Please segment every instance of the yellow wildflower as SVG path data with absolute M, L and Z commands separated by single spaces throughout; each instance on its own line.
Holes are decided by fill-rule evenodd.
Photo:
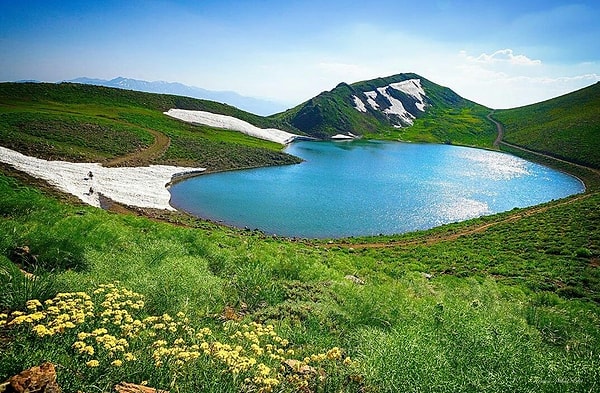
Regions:
M 81 350 L 79 351 L 82 353 L 86 353 L 91 356 L 94 355 L 94 348 L 92 346 L 88 345 Z
M 79 340 L 84 340 L 90 336 L 90 333 L 83 332 L 79 332 L 77 336 Z
M 262 363 L 261 363 L 257 365 L 259 375 L 266 376 L 267 376 L 270 374 L 271 370 L 270 368 Z
M 341 350 L 337 347 L 334 347 L 327 352 L 326 357 L 331 360 L 336 360 L 341 358 L 342 354 Z
M 128 347 L 129 345 L 129 344 L 126 339 L 122 338 L 121 338 L 116 341 L 117 345 L 125 347 Z
M 95 360 L 91 360 L 86 363 L 87 366 L 92 368 L 94 367 L 98 367 L 99 365 L 99 361 L 94 359 Z
M 102 335 L 108 333 L 107 329 L 103 328 L 98 328 L 100 329 L 95 329 L 91 334 L 95 336 L 97 336 Z
M 167 342 L 164 340 L 157 340 L 151 345 L 154 347 L 162 347 L 167 345 Z
M 86 346 L 86 343 L 82 341 L 76 341 L 72 346 L 72 348 L 79 350 L 80 350 Z
M 37 324 L 39 325 L 34 326 L 33 331 L 35 333 L 40 337 L 43 337 L 47 335 L 51 335 L 54 333 L 51 331 L 45 326 L 41 324 Z
M 42 307 L 42 305 L 39 300 L 35 299 L 31 300 L 28 300 L 26 303 L 27 310 L 28 309 L 33 311 L 37 310 L 38 307 Z
M 251 347 L 252 351 L 258 356 L 260 356 L 264 351 L 261 347 L 256 344 L 252 344 Z
M 129 353 L 125 353 L 123 357 L 125 361 L 135 361 L 136 359 L 135 355 L 133 353 L 127 352 Z
M 112 361 L 111 364 L 112 366 L 119 367 L 123 365 L 122 360 L 117 359 L 117 360 Z

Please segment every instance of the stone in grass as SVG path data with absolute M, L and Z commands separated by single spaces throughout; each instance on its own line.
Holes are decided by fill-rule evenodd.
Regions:
M 33 255 L 28 245 L 18 247 L 14 247 L 9 254 L 9 259 L 15 263 L 19 268 L 24 269 L 34 269 L 38 264 L 38 260 L 36 255 Z
M 119 393 L 169 393 L 169 391 L 157 389 L 141 385 L 134 384 L 132 383 L 122 382 L 115 386 L 115 391 Z
M 62 391 L 56 381 L 56 372 L 53 364 L 48 362 L 39 366 L 35 366 L 12 377 L 0 385 L 0 393 L 59 393 Z
M 318 373 L 316 369 L 297 360 L 293 359 L 288 359 L 283 362 L 283 363 L 286 368 L 287 369 L 294 372 L 299 373 L 310 373 L 314 374 Z
M 365 281 L 354 275 L 346 275 L 345 278 L 346 279 L 355 283 L 356 284 L 361 285 L 365 285 Z

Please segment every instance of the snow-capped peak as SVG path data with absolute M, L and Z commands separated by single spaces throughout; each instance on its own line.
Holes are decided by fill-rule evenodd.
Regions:
M 415 108 L 419 111 L 424 112 L 427 105 L 425 101 L 426 95 L 422 87 L 420 79 L 410 79 L 404 81 L 393 83 L 382 87 L 376 88 L 376 90 L 363 92 L 368 105 L 374 110 L 380 111 L 387 115 L 391 120 L 396 120 L 401 124 L 396 124 L 397 126 L 408 125 L 412 125 L 417 114 L 414 109 Z M 360 112 L 366 113 L 367 109 L 365 104 L 358 96 L 354 95 L 353 98 L 355 109 Z M 390 89 L 396 90 L 411 98 L 408 102 L 404 102 L 400 99 L 396 98 Z M 414 114 L 409 110 L 412 105 Z

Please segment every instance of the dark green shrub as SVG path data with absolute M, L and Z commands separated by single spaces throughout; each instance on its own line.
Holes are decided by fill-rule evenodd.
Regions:
M 577 257 L 584 258 L 589 258 L 593 256 L 592 252 L 587 248 L 583 247 L 579 247 L 575 252 L 575 254 Z
M 34 277 L 28 277 L 13 263 L 5 257 L 0 256 L 0 310 L 13 310 L 24 309 L 27 301 L 33 299 L 37 299 L 42 301 L 53 297 L 57 292 L 57 286 L 55 280 L 51 275 L 44 273 L 37 275 L 38 269 L 33 270 Z

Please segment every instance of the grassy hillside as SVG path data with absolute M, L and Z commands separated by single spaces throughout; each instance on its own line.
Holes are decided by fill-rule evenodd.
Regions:
M 60 159 L 78 162 L 109 162 L 115 158 L 147 148 L 160 136 L 167 136 L 164 149 L 158 149 L 154 154 L 121 163 L 131 165 L 162 164 L 180 164 L 204 167 L 213 170 L 296 163 L 300 160 L 281 152 L 281 145 L 252 138 L 237 132 L 221 130 L 209 127 L 189 125 L 166 116 L 162 112 L 170 108 L 195 109 L 235 116 L 262 127 L 275 127 L 276 123 L 265 118 L 247 113 L 223 104 L 183 97 L 145 93 L 87 85 L 67 84 L 1 83 L 0 88 L 0 144 L 26 154 L 48 159 Z
M 0 259 L 0 313 L 8 324 L 0 327 L 0 380 L 47 359 L 58 364 L 59 381 L 65 391 L 108 390 L 122 380 L 183 392 L 231 392 L 264 388 L 262 376 L 278 380 L 277 391 L 296 391 L 306 383 L 311 391 L 421 391 L 433 388 L 437 391 L 590 391 L 598 379 L 600 300 L 598 201 L 597 194 L 511 222 L 499 223 L 480 233 L 426 245 L 427 233 L 405 235 L 396 247 L 367 248 L 291 242 L 227 229 L 202 230 L 154 222 L 140 217 L 116 215 L 92 208 L 64 204 L 5 176 L 0 177 L 0 247 L 4 252 Z M 84 320 L 62 328 L 48 303 L 39 307 L 28 299 L 54 299 L 57 292 L 85 292 L 95 307 Z M 282 360 L 297 359 L 318 372 L 282 371 Z M 42 277 L 29 283 L 14 268 L 9 256 Z M 67 307 L 83 307 L 84 295 L 73 294 L 52 301 Z M 254 336 L 271 324 L 279 342 L 262 336 L 253 348 Z M 37 258 L 35 263 L 14 251 L 25 244 Z M 122 343 L 123 350 L 105 344 L 107 334 Z M 458 230 L 452 225 L 436 230 L 432 238 Z M 246 368 L 235 362 L 243 358 L 254 358 L 257 363 Z M 99 285 L 116 283 L 116 288 L 100 288 L 114 299 L 98 291 Z M 344 276 L 358 276 L 365 285 L 356 284 Z M 143 295 L 142 309 L 124 304 L 141 301 Z M 14 323 L 17 309 L 27 313 Z
M 561 163 L 563 170 L 576 171 L 586 182 L 589 192 L 568 199 L 399 236 L 312 241 L 270 237 L 257 232 L 229 229 L 177 214 L 161 213 L 162 221 L 132 214 L 117 214 L 85 206 L 4 165 L 0 169 L 0 381 L 46 360 L 55 363 L 62 391 L 114 391 L 115 384 L 126 381 L 176 392 L 566 392 L 594 392 L 600 379 L 600 202 L 598 173 Z M 0 84 L 0 144 L 45 157 L 112 162 L 153 144 L 163 135 L 171 140 L 166 149 L 138 159 L 156 163 L 210 164 L 212 169 L 275 164 L 283 156 L 279 146 L 221 130 L 187 125 L 162 115 L 161 111 L 180 101 L 175 97 L 70 85 Z M 479 118 L 479 109 L 464 107 L 454 117 Z M 190 100 L 191 105 L 227 106 Z M 17 267 L 37 275 L 30 281 Z M 431 117 L 438 125 L 451 120 Z
M 496 111 L 494 117 L 504 125 L 505 131 L 504 140 L 510 143 L 560 158 L 596 168 L 600 168 L 600 82 L 596 84 L 569 94 L 539 103 L 518 108 Z
M 280 114 L 271 116 L 271 118 L 288 122 L 305 133 L 320 138 L 326 138 L 339 133 L 351 133 L 379 139 L 398 139 L 419 142 L 453 143 L 466 145 L 491 146 L 494 139 L 495 127 L 484 117 L 489 113 L 489 109 L 461 97 L 451 90 L 436 84 L 416 74 L 409 73 L 350 84 L 341 83 L 331 91 L 324 92 L 310 100 Z M 425 112 L 415 111 L 418 116 L 413 125 L 399 129 L 393 126 L 389 118 L 379 111 L 369 109 L 365 113 L 358 111 L 353 100 L 354 96 L 394 83 L 411 79 L 419 79 L 426 94 L 428 107 Z

